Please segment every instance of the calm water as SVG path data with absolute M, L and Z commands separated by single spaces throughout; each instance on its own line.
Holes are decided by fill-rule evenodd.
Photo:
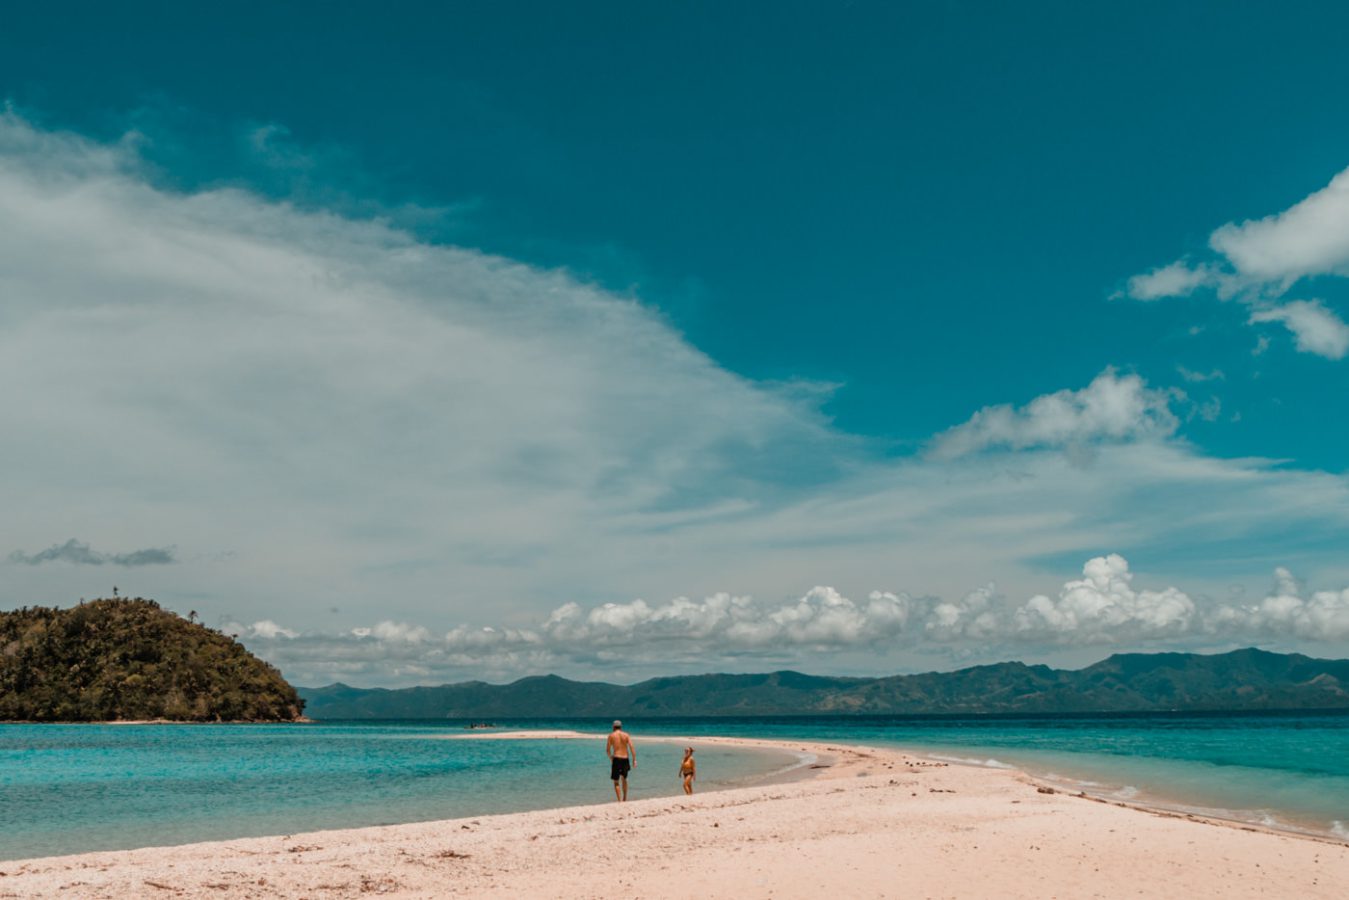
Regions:
M 0 725 L 0 859 L 478 815 L 604 801 L 612 796 L 601 739 L 524 741 L 446 740 L 464 734 L 461 723 L 403 722 L 257 726 L 152 726 Z M 1092 792 L 1349 838 L 1349 712 L 1224 715 L 1167 714 L 1078 717 L 952 718 L 901 717 L 680 720 L 633 720 L 627 723 L 639 744 L 639 766 L 630 788 L 633 799 L 677 793 L 678 746 L 642 741 L 649 736 L 715 734 L 901 746 L 961 761 L 1014 766 Z M 704 745 L 698 751 L 701 790 L 742 784 L 798 762 L 792 755 L 732 751 Z M 502 726 L 532 728 L 562 727 L 603 734 L 608 722 L 522 720 Z
M 466 734 L 461 723 L 411 723 L 280 725 L 0 725 L 0 859 L 408 822 L 600 802 L 613 798 L 603 734 L 593 740 L 456 740 Z M 800 763 L 798 755 L 699 748 L 701 790 L 735 786 Z M 639 742 L 637 771 L 630 781 L 630 799 L 680 793 L 677 771 L 683 753 L 677 745 Z
M 1216 714 L 1188 713 L 991 717 L 890 717 L 748 720 L 700 724 L 702 732 L 792 738 L 809 738 L 911 748 L 932 756 L 981 765 L 1014 767 L 1092 794 L 1349 839 L 1349 710 L 1323 712 Z M 653 722 L 652 732 L 672 726 Z M 673 724 L 673 730 L 690 730 L 688 725 Z

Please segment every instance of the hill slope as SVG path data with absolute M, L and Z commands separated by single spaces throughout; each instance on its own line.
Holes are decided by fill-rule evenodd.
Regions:
M 0 720 L 61 721 L 106 721 L 136 719 L 164 719 L 188 721 L 287 721 L 299 718 L 304 702 L 274 667 L 256 658 L 230 637 L 164 610 L 151 600 L 137 599 L 98 599 L 69 609 L 29 608 L 0 613 Z
M 1349 660 L 1326 660 L 1247 649 L 1219 655 L 1176 653 L 1116 655 L 1083 670 L 1062 670 L 1013 662 L 968 668 L 953 672 L 874 678 L 816 677 L 793 672 L 740 675 L 720 674 L 658 678 L 627 686 L 574 682 L 556 676 L 530 677 L 504 686 L 475 682 L 397 690 L 366 690 L 339 684 L 300 691 L 315 718 L 461 718 L 878 714 L 953 714 L 1349 708 Z

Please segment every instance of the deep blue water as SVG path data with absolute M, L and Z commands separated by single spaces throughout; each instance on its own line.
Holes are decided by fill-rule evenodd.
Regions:
M 605 801 L 612 797 L 602 740 L 448 741 L 465 733 L 459 722 L 384 722 L 299 725 L 106 726 L 92 725 L 0 725 L 0 859 L 476 815 Z M 1107 716 L 656 719 L 628 721 L 639 748 L 639 767 L 631 783 L 632 798 L 676 794 L 677 745 L 643 741 L 644 737 L 715 734 L 903 746 L 931 755 L 987 765 L 1011 765 L 1095 793 L 1349 838 L 1349 712 L 1313 713 L 1111 715 Z M 700 790 L 734 786 L 796 762 L 787 755 L 746 753 L 706 745 L 699 748 Z M 609 723 L 591 720 L 514 720 L 502 727 L 575 729 L 603 735 Z

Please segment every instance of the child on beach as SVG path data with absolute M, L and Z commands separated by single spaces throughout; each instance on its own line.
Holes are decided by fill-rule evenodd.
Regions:
M 692 747 L 686 747 L 684 757 L 680 767 L 679 773 L 683 783 L 683 787 L 685 794 L 690 795 L 693 793 L 693 782 L 696 777 L 696 764 L 693 758 L 694 750 Z

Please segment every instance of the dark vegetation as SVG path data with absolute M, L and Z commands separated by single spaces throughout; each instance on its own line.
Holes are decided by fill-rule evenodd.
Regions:
M 314 718 L 447 718 L 813 715 L 854 714 L 959 714 L 1302 709 L 1349 708 L 1349 660 L 1326 660 L 1246 649 L 1218 655 L 1181 653 L 1119 654 L 1081 670 L 1061 670 L 1013 662 L 967 668 L 958 671 L 877 678 L 820 677 L 791 672 L 740 675 L 720 674 L 659 678 L 628 686 L 570 681 L 556 676 L 529 677 L 504 686 L 474 682 L 397 690 L 361 689 L 341 684 L 300 690 Z
M 184 721 L 290 721 L 299 717 L 305 703 L 274 667 L 256 658 L 231 637 L 162 609 L 155 601 L 138 599 L 98 599 L 67 609 L 35 607 L 0 613 L 0 720 L 53 721 L 101 721 L 157 719 Z

